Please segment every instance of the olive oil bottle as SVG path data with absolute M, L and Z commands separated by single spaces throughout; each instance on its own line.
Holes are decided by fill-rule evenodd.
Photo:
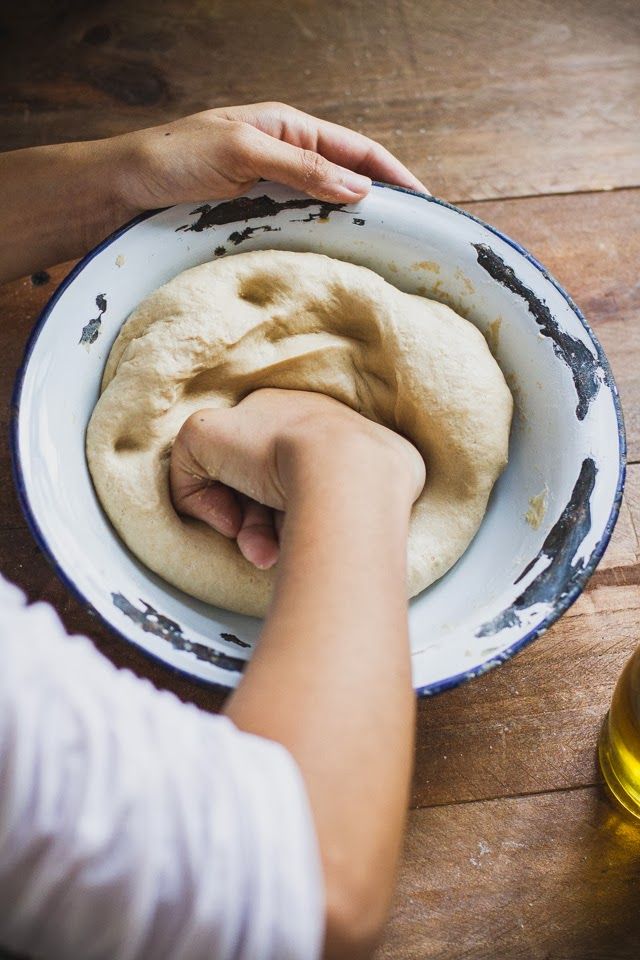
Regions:
M 640 820 L 640 647 L 626 665 L 616 685 L 609 712 L 604 722 L 599 743 L 599 756 L 600 766 L 608 788 L 615 798 L 628 812 Z

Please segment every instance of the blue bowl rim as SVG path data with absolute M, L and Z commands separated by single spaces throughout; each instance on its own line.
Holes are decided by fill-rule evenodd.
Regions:
M 620 398 L 610 365 L 598 339 L 578 306 L 555 278 L 526 248 L 480 218 L 444 200 L 400 186 L 373 181 L 374 187 L 403 193 L 446 208 L 478 224 L 518 252 L 554 286 L 580 321 L 595 348 L 599 362 L 606 374 L 606 386 L 611 392 L 617 419 L 619 463 L 615 496 L 602 536 L 595 546 L 582 570 L 575 578 L 571 589 L 539 624 L 497 655 L 467 670 L 443 679 L 415 688 L 417 696 L 423 697 L 435 695 L 488 672 L 510 659 L 552 626 L 578 598 L 606 550 L 617 521 L 622 500 L 626 473 L 626 436 Z M 110 234 L 79 261 L 57 287 L 43 308 L 27 340 L 12 392 L 10 424 L 10 443 L 12 471 L 20 505 L 32 535 L 56 574 L 88 612 L 128 643 L 133 644 L 146 656 L 173 672 L 206 687 L 218 687 L 229 693 L 232 688 L 215 680 L 198 677 L 185 668 L 169 663 L 162 657 L 126 635 L 98 611 L 61 567 L 39 526 L 29 502 L 19 452 L 19 429 L 20 399 L 30 357 L 46 321 L 61 296 L 80 273 L 93 259 L 135 226 L 170 208 L 164 207 L 142 212 Z

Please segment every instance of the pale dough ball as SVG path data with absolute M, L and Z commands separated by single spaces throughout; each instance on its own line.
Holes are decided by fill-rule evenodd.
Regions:
M 146 298 L 125 322 L 108 358 L 100 396 L 87 430 L 87 456 L 97 494 L 112 523 L 132 552 L 153 571 L 189 594 L 222 607 L 253 615 L 264 615 L 272 589 L 274 570 L 259 571 L 244 560 L 235 544 L 198 521 L 181 519 L 174 511 L 168 489 L 168 461 L 173 440 L 185 419 L 199 408 L 231 406 L 255 389 L 267 386 L 323 392 L 410 438 L 423 456 L 428 473 L 424 490 L 413 508 L 408 546 L 408 595 L 413 596 L 445 573 L 463 553 L 480 525 L 493 484 L 506 463 L 513 399 L 480 331 L 443 304 L 399 291 L 369 269 L 316 254 L 267 250 L 231 256 L 187 270 Z

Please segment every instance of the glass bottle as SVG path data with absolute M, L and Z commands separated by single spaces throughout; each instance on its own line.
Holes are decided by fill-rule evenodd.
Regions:
M 599 762 L 606 784 L 615 798 L 628 812 L 640 820 L 640 647 L 626 664 L 616 685 L 609 711 L 605 719 L 599 741 Z

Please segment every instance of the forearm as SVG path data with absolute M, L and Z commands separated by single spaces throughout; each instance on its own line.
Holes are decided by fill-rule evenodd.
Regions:
M 118 196 L 124 157 L 121 140 L 114 139 L 37 147 L 0 154 L 0 205 L 3 212 L 3 230 L 0 236 L 0 282 L 82 255 L 132 215 Z
M 413 743 L 414 697 L 411 686 L 405 587 L 406 542 L 408 515 L 406 497 L 373 480 L 365 464 L 361 475 L 351 467 L 338 488 L 328 472 L 300 490 L 287 512 L 276 594 L 259 646 L 244 679 L 226 709 L 237 725 L 283 743 L 297 760 L 306 783 L 315 820 L 329 896 L 345 882 L 354 900 L 362 893 L 373 931 L 379 925 L 391 895 L 407 802 Z M 372 901 L 372 877 L 377 888 Z

